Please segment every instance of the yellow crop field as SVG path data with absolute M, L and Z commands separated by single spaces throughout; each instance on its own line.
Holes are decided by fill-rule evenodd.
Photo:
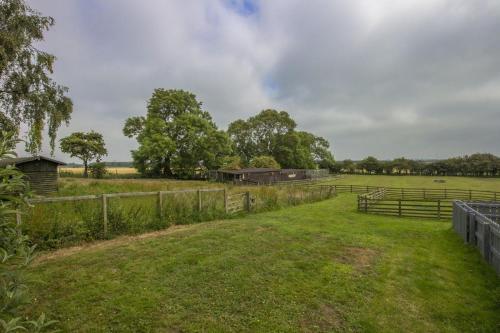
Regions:
M 114 174 L 118 175 L 129 174 L 136 174 L 137 172 L 138 171 L 134 168 L 130 167 L 108 167 L 110 168 L 106 168 L 108 174 Z M 82 167 L 59 167 L 59 172 L 69 173 L 76 174 L 83 174 L 84 168 Z

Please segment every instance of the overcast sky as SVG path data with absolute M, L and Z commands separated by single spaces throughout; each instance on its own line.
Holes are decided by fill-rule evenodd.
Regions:
M 104 134 L 109 153 L 108 161 L 129 161 L 135 141 L 124 137 L 121 130 L 126 117 L 145 114 L 147 101 L 155 88 L 178 88 L 193 91 L 221 128 L 225 130 L 231 121 L 251 116 L 266 108 L 288 111 L 301 128 L 329 139 L 336 159 L 358 159 L 371 155 L 383 159 L 404 156 L 414 158 L 441 158 L 477 152 L 490 152 L 500 155 L 500 0 L 317 0 L 227 1 L 203 0 L 29 0 L 30 6 L 57 20 L 40 47 L 57 56 L 54 77 L 58 83 L 68 86 L 75 107 L 70 126 L 59 131 L 59 137 L 78 131 L 95 130 Z M 56 151 L 56 157 L 69 161 L 68 156 Z

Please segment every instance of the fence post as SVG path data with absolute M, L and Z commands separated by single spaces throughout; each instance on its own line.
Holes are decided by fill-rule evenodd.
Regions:
M 367 213 L 368 209 L 368 198 L 366 195 L 364 198 L 364 203 L 365 213 Z
M 246 193 L 246 198 L 247 212 L 250 212 L 251 210 L 251 206 L 250 193 L 248 190 Z
M 224 210 L 227 215 L 228 212 L 228 200 L 227 191 L 225 187 L 224 189 L 224 193 L 223 191 L 224 197 Z
M 441 219 L 441 200 L 438 199 L 437 202 L 437 207 L 438 219 Z
M 469 200 L 472 200 L 472 190 L 469 189 Z
M 21 216 L 21 212 L 20 214 L 19 210 L 16 210 L 16 223 L 18 227 L 21 225 L 22 221 Z
M 490 258 L 490 253 L 491 249 L 490 245 L 490 225 L 489 223 L 485 223 L 483 226 L 483 247 L 484 259 L 489 263 L 491 263 Z
M 399 198 L 398 203 L 398 214 L 400 218 L 402 215 L 402 210 L 401 201 Z
M 158 211 L 160 219 L 163 219 L 163 196 L 162 191 L 159 191 L 158 194 L 158 198 L 157 203 L 158 207 Z
M 352 194 L 353 190 L 353 185 L 350 185 L 350 191 Z
M 104 194 L 102 196 L 102 205 L 103 223 L 103 232 L 105 237 L 107 236 L 108 230 L 108 215 L 107 210 L 108 212 L 107 205 L 107 196 L 108 195 Z
M 475 214 L 472 212 L 468 212 L 468 238 L 467 240 L 469 244 L 476 244 L 475 239 L 476 235 L 475 234 Z
M 198 202 L 198 211 L 201 212 L 202 210 L 202 194 L 200 190 L 200 189 L 197 190 Z

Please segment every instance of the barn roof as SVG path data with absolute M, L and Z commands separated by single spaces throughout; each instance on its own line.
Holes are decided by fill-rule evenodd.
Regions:
M 259 173 L 276 172 L 280 171 L 280 169 L 272 168 L 243 168 L 245 169 L 233 170 L 217 170 L 220 172 L 230 174 L 235 174 L 254 173 Z
M 66 165 L 66 163 L 50 158 L 42 156 L 33 156 L 31 157 L 10 158 L 6 159 L 0 160 L 0 167 L 4 167 L 8 165 L 16 165 L 14 166 L 20 165 L 31 162 L 36 161 L 44 160 L 50 162 L 60 165 Z

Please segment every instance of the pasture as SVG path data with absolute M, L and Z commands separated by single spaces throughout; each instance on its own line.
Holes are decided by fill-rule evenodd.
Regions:
M 368 175 L 341 175 L 339 179 L 331 180 L 327 183 L 332 184 L 338 184 L 378 186 L 397 187 L 424 188 L 468 189 L 496 191 L 500 191 L 500 178 L 473 177 L 441 176 L 404 176 Z M 444 180 L 444 183 L 435 182 L 435 180 Z
M 75 250 L 65 249 L 40 257 L 29 273 L 36 285 L 30 290 L 35 301 L 25 309 L 26 314 L 33 315 L 42 311 L 59 322 L 60 328 L 66 332 L 329 332 L 497 332 L 500 328 L 500 282 L 492 268 L 484 264 L 479 254 L 467 245 L 452 231 L 449 221 L 386 217 L 357 213 L 356 208 L 356 195 L 342 194 L 330 200 L 228 220 L 175 227 L 166 231 L 133 238 L 118 238 Z

